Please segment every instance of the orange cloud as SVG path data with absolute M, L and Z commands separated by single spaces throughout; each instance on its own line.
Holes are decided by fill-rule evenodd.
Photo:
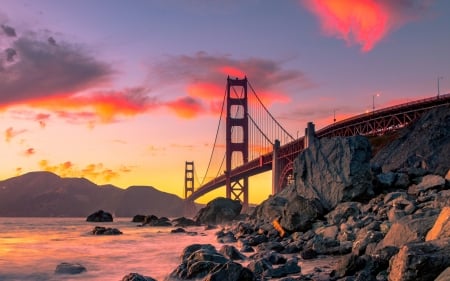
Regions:
M 98 122 L 105 123 L 115 122 L 118 116 L 132 116 L 143 113 L 158 106 L 156 102 L 146 96 L 146 89 L 142 88 L 130 88 L 122 91 L 98 92 L 94 92 L 82 95 L 68 94 L 63 94 L 26 101 L 25 104 L 33 107 L 46 109 L 57 113 L 58 117 L 62 118 L 74 123 L 79 123 L 81 122 L 94 123 Z M 48 114 L 39 114 L 36 118 L 45 128 L 45 121 L 51 116 Z
M 426 0 L 422 0 L 417 3 L 411 3 L 416 1 L 399 1 L 377 0 L 304 0 L 303 2 L 307 8 L 319 18 L 323 32 L 329 36 L 333 36 L 346 41 L 349 45 L 356 44 L 360 45 L 363 52 L 368 52 L 393 29 L 397 28 L 421 16 L 430 1 Z
M 63 177 L 83 177 L 95 181 L 99 179 L 108 182 L 112 179 L 120 176 L 120 173 L 126 173 L 131 172 L 131 168 L 124 166 L 119 167 L 116 171 L 109 168 L 105 168 L 102 163 L 92 164 L 86 165 L 83 169 L 78 169 L 75 164 L 70 161 L 63 162 L 55 165 L 50 164 L 48 160 L 41 160 L 39 163 L 40 168 L 45 171 L 53 172 Z
M 183 97 L 176 100 L 167 103 L 167 106 L 180 117 L 188 119 L 194 118 L 206 110 L 204 108 L 203 106 L 198 100 L 191 97 Z
M 9 127 L 9 128 L 5 130 L 4 137 L 5 135 L 5 140 L 6 142 L 10 142 L 12 138 L 16 137 L 16 136 L 25 132 L 27 131 L 25 129 L 19 130 L 15 130 L 11 127 Z
M 222 85 L 220 85 L 212 83 L 208 83 L 204 82 L 206 83 L 194 83 L 187 86 L 187 92 L 190 96 L 195 97 L 196 97 L 208 100 L 218 100 L 216 99 L 222 100 L 225 92 L 225 87 L 223 82 Z
M 27 156 L 30 156 L 36 153 L 34 148 L 30 148 L 26 149 L 24 153 L 26 157 Z

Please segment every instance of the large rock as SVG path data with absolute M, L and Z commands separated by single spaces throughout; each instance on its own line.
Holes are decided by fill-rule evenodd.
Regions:
M 410 216 L 406 216 L 400 219 L 393 224 L 384 238 L 377 246 L 378 250 L 379 249 L 390 246 L 400 247 L 407 243 L 412 242 L 418 242 L 423 241 L 426 234 L 432 227 L 436 220 L 437 216 L 435 215 L 428 216 L 424 214 L 423 216 L 419 217 Z
M 63 263 L 58 264 L 55 270 L 55 273 L 58 274 L 66 274 L 73 275 L 82 273 L 88 270 L 82 265 L 77 263 L 71 263 L 61 262 Z
M 122 281 L 155 281 L 157 280 L 153 278 L 148 276 L 144 276 L 138 273 L 130 273 L 128 274 L 122 278 Z
M 450 266 L 450 239 L 439 239 L 426 242 L 412 243 L 407 244 L 400 249 L 399 253 L 392 258 L 390 262 L 389 275 L 389 281 L 413 281 L 417 280 L 426 281 L 432 281 L 439 276 L 440 273 Z
M 113 218 L 111 214 L 102 210 L 100 210 L 92 214 L 87 217 L 86 221 L 91 222 L 112 222 L 113 220 Z
M 383 172 L 393 171 L 405 168 L 422 168 L 430 173 L 445 176 L 450 166 L 450 157 L 448 157 L 448 151 L 450 151 L 450 106 L 443 106 L 431 110 L 423 115 L 420 119 L 405 130 L 400 131 L 399 136 L 396 140 L 390 143 L 375 155 L 371 162 L 381 167 Z
M 298 231 L 306 231 L 310 229 L 312 224 L 319 216 L 323 215 L 323 208 L 317 200 L 308 200 L 301 196 L 293 196 L 288 202 L 284 208 L 283 213 L 279 222 L 284 229 L 291 232 Z
M 304 150 L 297 158 L 294 163 L 295 185 L 298 194 L 309 199 L 318 199 L 326 210 L 332 210 L 339 202 L 351 201 L 366 194 L 368 192 L 372 192 L 372 177 L 370 168 L 371 146 L 367 138 L 360 136 L 354 136 L 345 138 L 341 137 L 331 138 L 315 139 L 310 147 Z
M 251 281 L 255 280 L 252 272 L 238 263 L 233 262 L 217 251 L 214 246 L 207 244 L 193 244 L 184 248 L 181 258 L 181 264 L 174 270 L 170 274 L 168 280 L 207 280 L 211 281 L 215 280 L 234 281 Z
M 200 209 L 195 218 L 196 222 L 200 224 L 219 224 L 229 222 L 236 218 L 240 213 L 242 208 L 242 204 L 237 200 L 233 200 L 221 197 L 218 197 L 207 204 L 204 208 Z
M 427 233 L 426 237 L 426 241 L 428 241 L 441 238 L 450 238 L 450 206 L 448 206 L 443 208 L 431 230 Z

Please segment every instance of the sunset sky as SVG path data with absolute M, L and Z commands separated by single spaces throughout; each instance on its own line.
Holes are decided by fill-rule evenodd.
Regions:
M 302 136 L 307 122 L 312 120 L 318 129 L 333 122 L 334 113 L 337 120 L 377 108 L 437 95 L 439 82 L 441 95 L 450 92 L 450 0 L 250 0 L 246 1 L 164 0 L 72 0 L 0 0 L 0 127 L 3 137 L 0 141 L 0 180 L 34 171 L 47 170 L 65 177 L 85 177 L 98 184 L 113 184 L 122 188 L 134 185 L 147 185 L 182 197 L 184 193 L 184 161 L 194 161 L 198 176 L 203 174 L 208 162 L 214 140 L 227 78 L 246 75 L 257 93 L 274 116 L 294 136 Z M 250 201 L 256 203 L 266 198 L 271 189 L 270 177 L 266 175 L 250 181 Z

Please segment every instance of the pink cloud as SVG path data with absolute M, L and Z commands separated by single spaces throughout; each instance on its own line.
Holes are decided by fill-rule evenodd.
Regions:
M 428 0 L 410 1 L 370 0 L 306 0 L 302 1 L 308 10 L 312 12 L 318 19 L 321 25 L 322 31 L 328 36 L 333 36 L 337 38 L 342 39 L 350 45 L 356 44 L 360 45 L 363 52 L 368 52 L 393 30 L 402 26 L 421 17 L 432 1 Z
M 178 99 L 173 101 L 167 102 L 167 106 L 180 117 L 183 118 L 190 119 L 195 117 L 199 115 L 205 111 L 204 107 L 202 105 L 197 99 L 190 97 L 182 97 Z
M 24 151 L 25 156 L 30 156 L 36 153 L 35 149 L 33 148 L 29 148 Z

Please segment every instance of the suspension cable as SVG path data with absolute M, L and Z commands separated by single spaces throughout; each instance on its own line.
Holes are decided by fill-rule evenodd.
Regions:
M 225 88 L 225 92 L 222 104 L 222 106 L 219 121 L 216 132 L 213 148 L 211 153 L 208 165 L 206 171 L 201 184 L 199 185 L 202 186 L 207 176 L 212 160 L 215 149 L 217 142 L 219 131 L 223 113 L 225 101 L 226 95 L 226 90 Z
M 256 93 L 251 84 L 247 79 L 247 82 L 251 89 L 254 95 L 257 99 L 266 112 L 277 125 L 281 128 L 283 132 L 291 138 L 291 140 L 295 140 L 281 125 L 273 116 L 264 105 Z

